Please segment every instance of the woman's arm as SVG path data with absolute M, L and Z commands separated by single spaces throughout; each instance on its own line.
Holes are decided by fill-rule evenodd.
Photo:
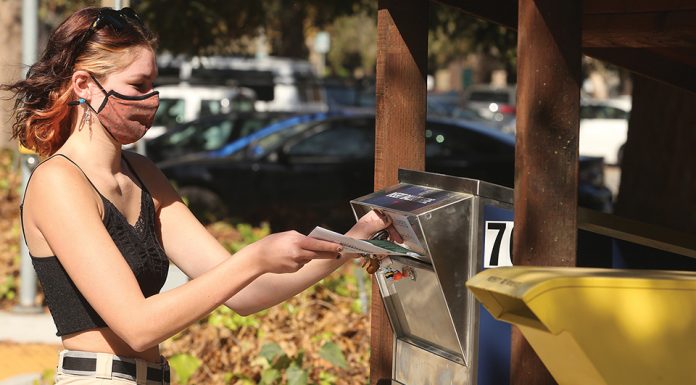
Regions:
M 147 176 L 148 188 L 157 192 L 159 207 L 158 215 L 160 220 L 161 237 L 167 256 L 186 274 L 192 278 L 198 277 L 230 258 L 230 254 L 224 248 L 197 220 L 181 200 L 163 174 L 145 159 L 138 159 L 138 165 Z M 356 255 L 347 254 L 337 259 L 338 252 L 333 254 L 334 258 L 313 260 L 293 274 L 264 274 L 254 280 L 225 301 L 226 305 L 240 314 L 245 315 L 251 314 L 282 302 L 301 292 L 328 275 Z M 390 225 L 389 218 L 373 211 L 364 216 L 346 235 L 364 239 L 385 228 L 389 228 L 392 239 L 400 242 L 400 237 Z M 270 235 L 269 238 L 283 236 L 284 233 Z
M 303 291 L 331 273 L 346 262 L 359 255 L 343 253 L 338 259 L 318 259 L 310 261 L 306 266 L 292 274 L 265 274 L 260 276 L 224 303 L 232 309 L 243 315 L 252 314 L 282 302 Z M 380 230 L 388 228 L 393 240 L 400 242 L 401 238 L 394 230 L 388 217 L 379 215 L 376 211 L 371 211 L 360 219 L 345 235 L 359 239 L 367 239 Z
M 337 244 L 313 240 L 298 234 L 288 233 L 266 238 L 247 247 L 231 257 L 222 248 L 208 262 L 218 259 L 195 279 L 170 291 L 145 298 L 131 270 L 103 225 L 94 192 L 80 172 L 66 162 L 55 161 L 40 168 L 34 174 L 32 188 L 28 192 L 27 199 L 31 201 L 28 214 L 79 290 L 112 330 L 136 351 L 142 351 L 154 346 L 202 317 L 234 295 L 259 276 L 268 272 L 283 273 L 296 271 L 303 264 L 314 258 L 330 258 L 335 256 Z M 191 248 L 178 241 L 172 245 L 171 234 L 165 236 L 170 248 L 179 246 L 188 251 L 199 247 L 205 251 L 217 250 L 204 234 L 195 232 L 182 239 L 195 247 Z M 196 228 L 190 223 L 167 223 L 173 219 L 165 216 L 163 228 L 170 229 L 179 226 L 188 230 Z

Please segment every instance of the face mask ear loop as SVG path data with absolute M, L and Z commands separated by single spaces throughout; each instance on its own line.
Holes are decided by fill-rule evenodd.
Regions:
M 109 95 L 93 74 L 89 73 L 91 77 L 95 83 L 104 94 L 105 96 L 102 103 L 101 104 L 97 110 L 94 110 L 88 102 L 87 105 L 97 114 L 103 109 L 107 102 Z
M 100 83 L 99 82 L 95 77 L 94 75 L 90 73 L 90 75 L 93 80 L 102 92 L 106 95 L 107 93 Z

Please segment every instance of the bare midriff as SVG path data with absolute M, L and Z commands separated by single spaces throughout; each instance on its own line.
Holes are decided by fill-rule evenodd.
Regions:
M 111 330 L 108 328 L 100 328 L 98 329 L 92 329 L 64 336 L 62 338 L 63 345 L 64 349 L 71 350 L 108 353 L 117 355 L 123 357 L 142 359 L 154 363 L 160 363 L 160 354 L 158 346 L 153 347 L 141 352 L 135 351 L 124 341 Z

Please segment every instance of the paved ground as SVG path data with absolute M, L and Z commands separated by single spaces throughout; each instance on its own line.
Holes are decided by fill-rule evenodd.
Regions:
M 0 385 L 31 385 L 38 376 L 47 370 L 54 370 L 57 360 L 57 355 L 60 349 L 60 339 L 55 335 L 56 331 L 52 319 L 48 313 L 25 313 L 14 311 L 0 311 L 0 367 Z
M 57 362 L 57 356 L 60 349 L 60 345 L 16 343 L 6 342 L 0 342 L 0 385 L 15 383 L 20 384 L 20 378 L 30 378 L 32 382 L 39 374 L 49 370 L 54 370 Z

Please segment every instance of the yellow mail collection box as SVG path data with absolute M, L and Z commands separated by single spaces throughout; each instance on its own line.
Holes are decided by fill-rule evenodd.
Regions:
M 517 325 L 559 385 L 677 385 L 696 384 L 696 273 L 679 271 L 633 270 L 584 268 L 562 268 L 515 266 L 484 270 L 467 281 L 467 287 L 495 318 Z

